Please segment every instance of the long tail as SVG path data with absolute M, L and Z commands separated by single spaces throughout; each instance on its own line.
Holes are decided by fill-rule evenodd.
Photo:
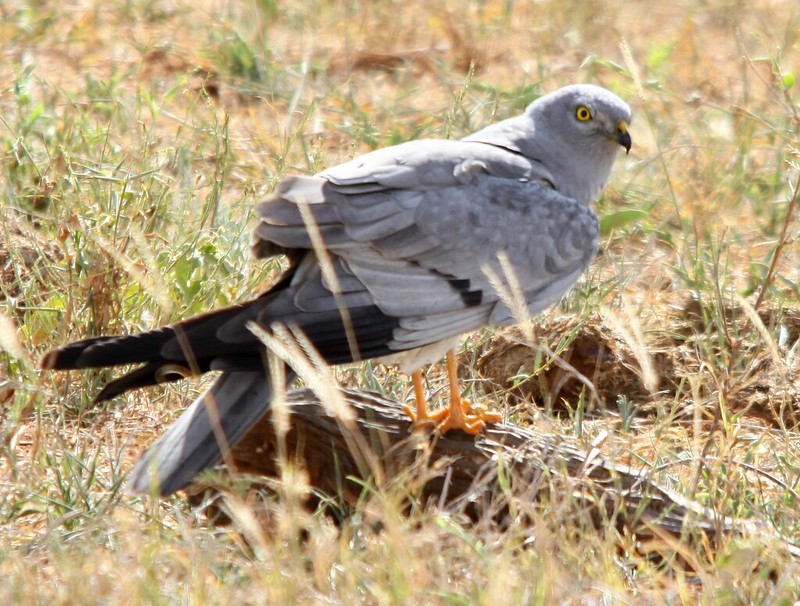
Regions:
M 348 307 L 349 327 L 323 282 L 315 264 L 308 263 L 316 273 L 303 275 L 305 280 L 296 288 L 291 285 L 291 272 L 269 291 L 250 301 L 191 318 L 170 326 L 137 335 L 97 337 L 80 341 L 46 353 L 39 364 L 45 369 L 77 369 L 140 365 L 108 383 L 95 398 L 96 402 L 106 400 L 129 390 L 183 378 L 188 374 L 223 371 L 213 384 L 143 456 L 132 472 L 129 487 L 131 491 L 167 495 L 184 487 L 202 470 L 221 461 L 225 449 L 234 446 L 270 407 L 274 390 L 266 369 L 264 344 L 248 329 L 251 321 L 268 329 L 275 321 L 300 329 L 328 363 L 334 364 L 352 361 L 356 357 L 351 349 L 348 329 L 352 330 L 361 360 L 396 353 L 389 346 L 399 319 L 387 315 L 368 301 L 360 291 L 354 294 L 356 305 Z M 294 378 L 287 369 L 287 380 Z
M 259 353 L 263 349 L 256 338 L 247 331 L 233 342 L 224 342 L 217 335 L 219 328 L 234 320 L 244 327 L 247 321 L 254 318 L 263 307 L 264 301 L 256 299 L 244 304 L 200 315 L 174 325 L 135 335 L 103 336 L 81 340 L 46 352 L 40 362 L 40 367 L 47 370 L 60 370 L 98 368 L 134 364 L 142 365 L 110 382 L 94 398 L 94 402 L 101 402 L 133 389 L 181 379 L 188 375 L 199 374 L 212 370 L 263 370 L 263 362 Z
M 275 320 L 302 330 L 325 360 L 330 364 L 346 363 L 355 359 L 348 336 L 348 327 L 339 309 L 306 310 L 295 303 L 295 290 L 282 289 L 283 282 L 263 295 L 244 303 L 193 317 L 170 326 L 135 335 L 103 336 L 81 340 L 47 352 L 40 361 L 40 367 L 47 370 L 87 369 L 140 364 L 138 367 L 109 382 L 95 398 L 95 402 L 105 401 L 130 390 L 180 379 L 214 370 L 237 372 L 264 371 L 264 346 L 248 327 L 249 322 L 255 322 L 268 329 Z M 385 314 L 375 305 L 361 305 L 348 309 L 350 326 L 358 348 L 357 353 L 360 360 L 396 353 L 388 346 L 399 320 Z
M 156 494 L 166 496 L 187 486 L 199 472 L 223 460 L 223 449 L 232 447 L 266 412 L 272 402 L 273 388 L 268 374 L 263 371 L 239 372 L 239 371 L 224 372 L 205 393 L 200 396 L 185 410 L 181 416 L 141 457 L 129 475 L 128 490 L 133 493 Z

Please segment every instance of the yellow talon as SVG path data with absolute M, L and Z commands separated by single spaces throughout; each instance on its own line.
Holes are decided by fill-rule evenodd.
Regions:
M 428 424 L 432 423 L 436 431 L 442 434 L 454 429 L 458 429 L 473 435 L 480 433 L 488 423 L 499 423 L 503 417 L 498 413 L 488 411 L 485 406 L 473 405 L 470 401 L 461 399 L 457 382 L 457 366 L 455 354 L 452 350 L 447 353 L 447 366 L 450 385 L 450 406 L 433 412 L 428 410 L 421 373 L 417 370 L 412 375 L 416 404 L 416 411 L 407 405 L 403 408 L 415 425 Z

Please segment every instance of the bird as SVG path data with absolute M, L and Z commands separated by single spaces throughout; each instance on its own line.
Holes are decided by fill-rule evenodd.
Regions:
M 258 260 L 284 255 L 289 266 L 276 283 L 255 298 L 140 334 L 91 337 L 48 351 L 39 366 L 50 371 L 139 365 L 106 385 L 94 398 L 98 403 L 135 389 L 213 371 L 220 373 L 211 385 L 140 458 L 128 476 L 129 492 L 167 496 L 188 486 L 202 470 L 215 465 L 267 411 L 278 389 L 266 367 L 264 340 L 254 334 L 253 325 L 273 334 L 280 326 L 300 333 L 329 365 L 372 359 L 394 363 L 412 377 L 416 406 L 405 407 L 414 424 L 433 424 L 437 431 L 461 430 L 475 434 L 501 417 L 462 400 L 457 379 L 455 349 L 463 335 L 488 325 L 516 324 L 520 309 L 532 317 L 560 300 L 595 258 L 599 245 L 599 222 L 591 206 L 605 188 L 620 149 L 631 150 L 631 108 L 613 92 L 590 83 L 561 87 L 534 100 L 521 114 L 492 124 L 460 140 L 419 139 L 372 151 L 313 175 L 288 175 L 254 208 L 257 222 L 252 232 L 251 252 Z M 451 402 L 440 410 L 428 410 L 420 368 L 446 356 Z M 286 383 L 296 377 L 288 367 Z

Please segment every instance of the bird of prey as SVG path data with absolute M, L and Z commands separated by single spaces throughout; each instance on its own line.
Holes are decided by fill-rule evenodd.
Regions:
M 603 191 L 620 148 L 631 149 L 629 106 L 617 96 L 600 87 L 584 84 L 564 87 L 535 100 L 521 115 L 497 123 L 460 140 L 415 140 L 368 153 L 312 176 L 287 176 L 256 209 L 258 221 L 252 236 L 252 253 L 260 259 L 285 254 L 291 266 L 276 284 L 254 299 L 138 335 L 92 337 L 46 353 L 40 365 L 46 369 L 80 369 L 139 364 L 137 368 L 110 382 L 94 399 L 101 402 L 133 389 L 209 371 L 221 371 L 217 379 L 140 459 L 128 480 L 130 491 L 168 495 L 186 486 L 200 471 L 223 460 L 223 445 L 232 446 L 267 412 L 276 389 L 265 366 L 265 345 L 249 328 L 254 322 L 268 332 L 281 325 L 300 331 L 329 365 L 374 358 L 393 360 L 414 379 L 417 410 L 407 409 L 416 423 L 434 422 L 441 431 L 457 428 L 474 433 L 500 416 L 475 409 L 460 400 L 453 350 L 461 335 L 489 324 L 506 325 L 516 321 L 513 301 L 501 293 L 517 289 L 527 314 L 535 315 L 560 299 L 594 258 L 598 247 L 598 223 L 590 205 Z M 446 354 L 451 385 L 451 406 L 433 413 L 426 408 L 419 369 Z

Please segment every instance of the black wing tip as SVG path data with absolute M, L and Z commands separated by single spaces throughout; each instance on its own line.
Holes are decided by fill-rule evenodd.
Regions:
M 98 404 L 110 400 L 126 391 L 125 389 L 120 389 L 116 380 L 107 384 L 103 388 L 93 399 L 93 404 Z
M 55 349 L 46 352 L 39 360 L 37 367 L 42 370 L 53 370 L 58 369 L 58 364 L 59 350 Z
M 46 352 L 39 360 L 38 367 L 43 370 L 67 370 L 84 368 L 81 362 L 81 357 L 83 353 L 89 345 L 80 342 L 70 344 L 63 347 L 52 349 Z
M 72 342 L 57 348 L 52 349 L 46 352 L 39 361 L 39 367 L 44 370 L 68 370 L 110 366 L 117 363 L 109 359 L 104 349 L 99 351 L 97 347 L 120 339 L 119 335 L 109 335 L 107 336 L 92 337 Z M 102 352 L 100 356 L 92 354 L 98 351 Z

